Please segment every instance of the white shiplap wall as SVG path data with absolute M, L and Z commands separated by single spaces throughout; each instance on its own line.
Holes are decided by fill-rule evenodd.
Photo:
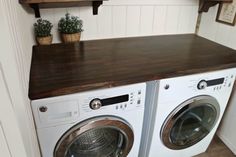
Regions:
M 197 19 L 198 11 L 198 0 L 109 0 L 102 5 L 99 9 L 99 13 L 96 16 L 92 15 L 92 7 L 67 8 L 53 9 L 42 9 L 41 12 L 42 17 L 51 21 L 54 25 L 53 35 L 54 37 L 54 42 L 60 42 L 59 36 L 57 30 L 57 24 L 60 18 L 67 12 L 80 17 L 84 22 L 84 30 L 85 30 L 82 34 L 82 40 L 110 38 L 122 37 L 141 36 L 171 34 L 194 33 Z
M 34 44 L 34 40 L 32 32 L 32 24 L 34 20 L 34 15 L 30 14 L 20 5 L 19 5 L 18 1 L 0 0 L 1 30 L 0 29 L 1 34 L 0 59 L 1 69 L 4 76 L 6 86 L 8 89 L 11 102 L 13 106 L 14 112 L 17 119 L 23 140 L 25 149 L 28 157 L 39 157 L 40 155 L 32 114 L 31 110 L 30 101 L 28 98 L 28 87 L 30 67 L 31 58 L 32 50 L 32 45 Z M 11 130 L 14 132 L 15 130 Z
M 218 6 L 217 6 L 210 8 L 210 9 L 208 13 L 203 13 L 202 15 L 199 32 L 198 34 L 213 41 L 217 42 L 223 45 L 236 49 L 236 26 L 230 26 L 225 24 L 219 23 L 215 21 L 218 8 Z

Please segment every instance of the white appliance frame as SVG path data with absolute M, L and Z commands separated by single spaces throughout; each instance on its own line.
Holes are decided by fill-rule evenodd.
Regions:
M 134 143 L 128 157 L 133 157 L 138 156 L 141 138 L 142 128 L 144 113 L 145 96 L 146 88 L 146 83 L 140 83 L 131 85 L 98 90 L 75 94 L 44 99 L 32 101 L 32 106 L 36 124 L 38 136 L 43 157 L 53 157 L 54 149 L 58 141 L 64 133 L 77 124 L 89 119 L 101 116 L 105 117 L 108 116 L 114 116 L 119 118 L 125 121 L 130 125 L 133 130 L 134 134 Z M 127 108 L 120 108 L 120 105 L 125 105 L 121 103 L 107 106 L 101 108 L 97 110 L 93 110 L 89 108 L 89 103 L 92 99 L 97 98 L 106 98 L 130 93 L 133 92 L 133 101 L 136 102 L 131 105 L 127 105 Z M 65 121 L 61 120 L 54 122 L 50 119 L 43 117 L 39 111 L 40 106 L 47 106 L 50 114 L 45 117 L 61 118 L 66 120 Z M 55 116 L 52 114 L 60 112 L 59 116 Z M 136 104 L 138 100 L 142 100 L 140 104 Z M 69 105 L 70 107 L 66 109 L 65 105 Z M 50 107 L 52 107 L 51 109 L 56 111 L 51 111 L 50 113 Z M 71 114 L 60 114 L 63 113 L 68 113 L 71 112 Z M 69 115 L 71 117 L 62 117 Z M 137 93 L 141 90 L 141 94 Z M 119 109 L 115 108 L 119 105 Z M 72 114 L 76 112 L 76 114 Z
M 157 92 L 158 98 L 152 98 L 157 99 L 156 103 L 151 105 L 156 105 L 156 110 L 154 114 L 156 116 L 153 121 L 151 125 L 155 127 L 149 127 L 151 134 L 147 135 L 152 137 L 150 146 L 144 155 L 148 157 L 164 156 L 167 157 L 188 157 L 196 155 L 205 152 L 211 141 L 214 135 L 222 117 L 226 106 L 230 96 L 232 90 L 233 82 L 235 79 L 235 69 L 228 69 L 224 70 L 185 76 L 167 79 L 163 79 L 156 83 L 156 86 L 159 86 Z M 199 96 L 200 95 L 208 95 L 216 98 L 220 105 L 220 110 L 221 108 L 219 119 L 218 121 L 212 130 L 206 137 L 196 144 L 187 148 L 180 150 L 173 150 L 166 147 L 162 142 L 160 135 L 161 128 L 164 122 L 170 113 L 179 105 L 185 101 L 193 97 Z M 208 87 L 203 90 L 197 90 L 197 83 L 201 80 L 205 79 L 205 80 L 221 78 L 228 76 L 227 86 L 231 82 L 231 87 L 221 87 L 216 86 Z M 165 87 L 168 83 L 170 89 L 166 90 Z M 147 90 L 147 94 L 150 94 L 149 88 Z M 146 103 L 146 108 L 148 105 Z M 233 75 L 233 78 L 230 77 Z M 145 109 L 148 110 L 148 108 Z

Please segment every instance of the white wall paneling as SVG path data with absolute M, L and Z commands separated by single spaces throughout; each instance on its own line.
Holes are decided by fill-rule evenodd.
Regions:
M 214 41 L 229 47 L 236 49 L 236 27 L 234 26 L 230 26 L 225 24 L 219 23 L 215 21 L 218 8 L 218 4 L 217 6 L 210 8 L 209 12 L 207 13 L 203 13 L 202 16 L 199 31 L 199 35 Z
M 53 34 L 54 38 L 54 42 L 60 42 L 57 30 L 57 24 L 60 18 L 67 12 L 68 12 L 74 15 L 78 15 L 84 22 L 84 31 L 82 34 L 82 40 L 110 38 L 122 37 L 143 36 L 153 35 L 170 34 L 194 33 L 198 14 L 198 0 L 110 0 L 105 2 L 99 9 L 98 15 L 92 15 L 92 7 L 85 7 L 50 9 L 42 9 L 41 12 L 42 17 L 51 21 L 54 25 L 54 29 Z
M 140 22 L 143 22 L 139 24 L 140 26 L 140 35 L 152 35 L 153 31 L 154 14 L 154 8 L 156 7 L 152 6 L 141 6 L 140 17 Z
M 178 32 L 181 33 L 190 33 L 195 32 L 196 23 L 197 19 L 196 12 L 198 12 L 198 7 L 194 6 L 183 6 L 180 8 L 180 12 L 178 26 Z
M 197 4 L 198 6 L 198 1 L 190 0 L 108 0 L 110 1 L 105 1 L 104 4 L 105 5 L 111 6 L 115 5 L 115 6 L 119 5 L 123 6 L 122 5 L 130 6 L 128 5 L 136 5 L 140 6 L 149 5 L 162 5 L 160 6 L 167 5 L 173 5 L 177 6 L 182 5 L 195 5 Z
M 40 156 L 32 114 L 30 106 L 30 102 L 28 98 L 28 87 L 32 47 L 34 43 L 34 39 L 32 31 L 32 25 L 34 17 L 33 15 L 26 12 L 18 2 L 19 1 L 0 0 L 0 19 L 1 33 L 0 39 L 1 43 L 0 52 L 0 60 L 3 73 L 4 73 L 5 83 L 9 92 L 9 95 L 16 119 L 19 126 L 20 132 L 23 139 L 24 144 L 20 144 L 26 149 L 27 156 L 32 157 L 36 157 Z M 12 133 L 17 132 L 17 130 L 12 130 Z M 2 96 L 0 100 L 2 101 Z M 22 154 L 17 154 L 20 156 Z
M 113 16 L 112 21 L 113 27 L 112 31 L 113 31 L 112 35 L 118 37 L 124 37 L 126 34 L 126 15 L 127 7 L 125 6 L 113 6 L 112 13 Z
M 0 93 L 1 97 L 0 101 L 0 156 L 3 157 L 14 157 L 18 156 L 27 157 L 27 155 L 25 149 L 25 145 L 23 144 L 23 140 L 19 130 L 18 121 L 16 120 L 16 116 L 13 109 L 13 105 L 10 97 L 7 85 L 5 79 L 1 62 L 0 63 Z
M 100 10 L 100 12 L 97 17 L 97 26 L 98 34 L 98 38 L 108 38 L 112 37 L 112 33 L 113 25 L 112 20 L 113 22 L 112 17 L 113 17 L 112 12 L 113 14 L 112 9 L 112 7 L 101 7 Z
M 172 34 L 176 34 L 174 33 L 178 32 L 178 24 L 180 20 L 179 21 L 180 17 L 180 13 L 181 11 L 179 6 L 168 6 L 167 9 L 167 13 L 166 17 L 167 21 L 165 26 L 166 30 L 165 28 L 165 33 Z M 172 20 L 167 20 L 170 19 Z
M 11 153 L 9 149 L 8 145 L 4 132 L 1 122 L 0 123 L 0 155 L 4 155 L 4 157 L 11 157 Z
M 166 18 L 167 6 L 156 6 L 154 10 L 154 14 L 153 29 L 153 34 L 165 34 L 166 22 L 167 21 Z
M 127 9 L 126 31 L 126 35 L 129 36 L 135 36 L 139 35 L 140 25 L 140 20 L 141 8 L 138 6 L 128 6 Z

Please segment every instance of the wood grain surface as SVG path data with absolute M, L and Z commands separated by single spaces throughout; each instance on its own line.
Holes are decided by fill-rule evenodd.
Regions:
M 94 1 L 102 1 L 100 0 L 19 0 L 20 3 L 30 4 L 37 3 L 59 3 L 74 2 L 79 2 Z
M 158 36 L 112 39 L 87 41 L 71 44 L 55 44 L 48 46 L 33 46 L 33 52 L 30 79 L 29 90 L 29 96 L 31 100 L 43 98 L 63 95 L 97 89 L 106 88 L 142 82 L 191 74 L 207 72 L 217 70 L 236 67 L 236 51 L 192 34 L 186 35 L 176 35 Z

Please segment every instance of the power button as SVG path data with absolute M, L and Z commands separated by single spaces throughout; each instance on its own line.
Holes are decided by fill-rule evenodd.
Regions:
M 205 89 L 207 86 L 207 82 L 204 80 L 202 80 L 198 83 L 197 88 L 200 90 Z

